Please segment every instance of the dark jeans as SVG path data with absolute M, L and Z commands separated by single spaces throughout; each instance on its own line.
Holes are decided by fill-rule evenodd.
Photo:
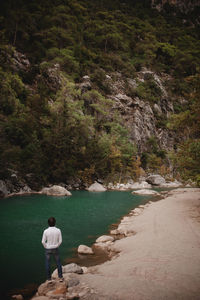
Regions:
M 57 267 L 58 271 L 58 274 L 59 278 L 62 278 L 62 268 L 60 260 L 58 248 L 54 249 L 45 249 L 45 264 L 47 276 L 47 279 L 50 280 L 51 278 L 50 264 L 51 256 L 53 256 L 56 262 Z

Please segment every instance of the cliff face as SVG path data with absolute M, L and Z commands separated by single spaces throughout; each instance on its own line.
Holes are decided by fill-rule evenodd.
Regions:
M 166 3 L 173 7 L 178 8 L 181 12 L 186 13 L 188 13 L 192 11 L 197 7 L 200 6 L 200 1 L 198 0 L 152 0 L 152 7 L 157 9 L 158 11 L 162 11 Z
M 169 89 L 167 87 L 174 79 L 166 73 L 158 74 L 144 67 L 139 73 L 138 71 L 134 78 L 127 78 L 120 73 L 116 73 L 106 74 L 103 84 L 109 86 L 109 93 L 107 93 L 106 97 L 113 100 L 112 112 L 118 111 L 123 121 L 124 126 L 128 129 L 130 140 L 136 145 L 140 154 L 149 150 L 149 140 L 155 139 L 159 148 L 167 151 L 173 149 L 177 139 L 173 133 L 167 128 L 167 122 L 170 115 L 174 113 L 174 108 L 173 101 L 180 102 L 184 100 L 175 96 L 171 97 Z M 86 89 L 82 89 L 83 93 L 87 92 L 87 88 L 94 88 L 90 80 L 89 76 L 84 76 L 82 85 L 80 86 L 83 87 L 83 83 Z M 155 91 L 153 95 L 153 90 Z

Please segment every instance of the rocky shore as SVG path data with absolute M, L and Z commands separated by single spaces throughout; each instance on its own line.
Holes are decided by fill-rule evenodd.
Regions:
M 72 184 L 65 183 L 55 184 L 50 185 L 46 187 L 34 189 L 32 185 L 28 185 L 27 181 L 18 177 L 17 172 L 13 172 L 8 179 L 4 180 L 0 180 L 0 198 L 4 198 L 13 196 L 17 195 L 38 194 L 45 194 L 49 196 L 71 196 L 70 190 L 87 190 L 91 192 L 103 192 L 107 190 L 116 190 L 120 191 L 133 190 L 142 190 L 137 193 L 146 194 L 154 194 L 146 191 L 155 188 L 177 188 L 183 186 L 183 184 L 175 179 L 170 181 L 166 179 L 160 175 L 156 174 L 151 174 L 145 177 L 140 177 L 137 182 L 130 179 L 125 183 L 104 183 L 100 180 L 95 181 L 92 185 L 88 186 L 81 183 L 77 178 L 77 182 Z M 194 183 L 186 185 L 190 187 L 194 185 Z M 145 188 L 146 192 L 142 192 Z
M 47 282 L 40 285 L 36 295 L 31 299 L 36 300 L 44 300 L 57 299 L 61 300 L 70 299 L 105 300 L 159 300 L 170 299 L 186 300 L 191 299 L 195 300 L 199 299 L 200 289 L 200 254 L 199 249 L 200 227 L 200 189 L 188 188 L 181 188 L 165 193 L 165 198 L 156 202 L 150 202 L 131 211 L 128 216 L 124 217 L 117 228 L 110 231 L 110 235 L 98 238 L 92 248 L 92 252 L 84 255 L 91 255 L 99 247 L 113 257 L 111 260 L 97 266 L 88 268 L 79 266 L 75 264 L 70 264 L 63 266 L 64 282 L 59 282 L 57 276 L 57 270 L 52 275 L 53 280 L 51 284 Z M 118 235 L 125 237 L 121 239 L 117 238 Z

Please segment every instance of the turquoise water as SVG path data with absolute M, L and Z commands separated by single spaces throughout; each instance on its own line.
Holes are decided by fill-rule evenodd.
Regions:
M 133 208 L 146 202 L 148 198 L 143 196 L 133 195 L 129 192 L 117 192 L 117 191 L 97 193 L 93 193 L 85 191 L 73 191 L 71 197 L 50 197 L 43 195 L 20 196 L 4 199 L 0 201 L 0 226 L 1 230 L 0 249 L 0 268 L 1 293 L 5 293 L 15 288 L 22 288 L 28 284 L 33 283 L 38 284 L 45 280 L 44 257 L 44 252 L 41 241 L 43 231 L 47 227 L 47 220 L 50 216 L 54 216 L 57 221 L 57 227 L 62 230 L 63 242 L 60 248 L 60 253 L 63 265 L 66 259 L 74 255 L 74 249 L 81 244 L 85 244 L 91 246 L 98 236 L 108 233 L 110 225 L 119 221 L 121 217 L 129 212 Z

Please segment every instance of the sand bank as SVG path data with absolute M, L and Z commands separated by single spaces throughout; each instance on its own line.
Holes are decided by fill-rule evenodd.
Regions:
M 80 281 L 91 288 L 93 292 L 87 299 L 124 300 L 188 300 L 190 299 L 195 300 L 200 299 L 200 189 L 178 189 L 170 192 L 165 199 L 152 203 L 143 209 L 142 213 L 137 216 L 131 216 L 127 224 L 130 230 L 136 231 L 135 235 L 115 241 L 115 249 L 120 252 L 119 255 L 110 261 L 98 266 L 89 268 L 90 273 L 82 275 Z

